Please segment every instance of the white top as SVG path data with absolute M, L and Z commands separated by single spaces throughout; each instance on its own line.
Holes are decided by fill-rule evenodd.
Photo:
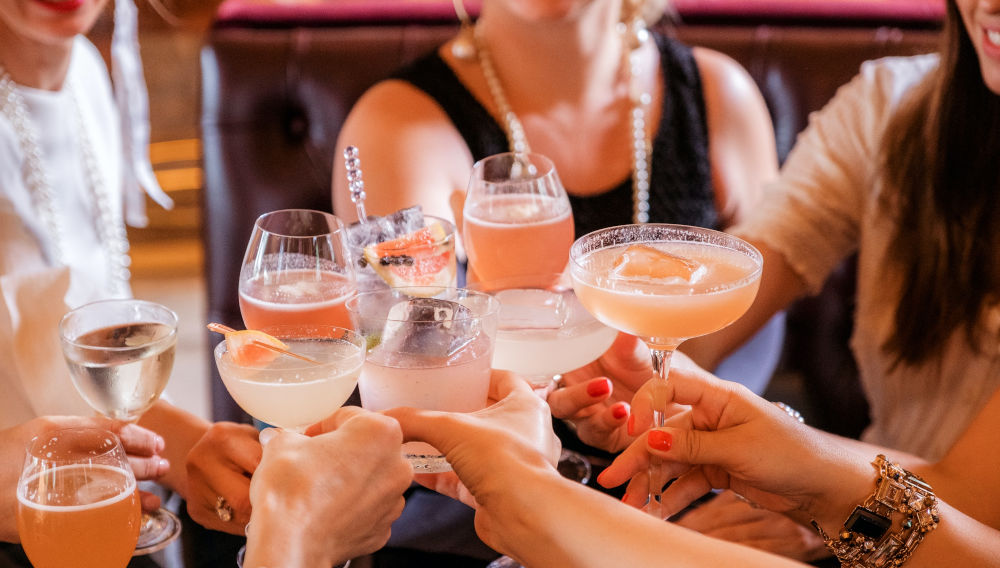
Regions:
M 27 107 L 38 141 L 46 174 L 55 198 L 55 213 L 61 233 L 61 246 L 69 266 L 54 266 L 49 250 L 50 232 L 37 213 L 25 181 L 20 141 L 5 113 L 0 113 L 0 362 L 0 429 L 43 414 L 93 414 L 73 387 L 60 349 L 57 327 L 60 318 L 70 308 L 99 299 L 111 297 L 110 261 L 96 230 L 97 211 L 89 188 L 81 151 L 75 106 L 67 89 L 55 92 L 16 86 Z M 122 155 L 120 130 L 107 67 L 94 45 L 80 35 L 75 42 L 66 83 L 74 89 L 100 174 L 116 212 L 122 210 Z
M 978 355 L 968 345 L 961 329 L 947 339 L 943 354 L 919 366 L 889 369 L 890 361 L 880 350 L 894 326 L 895 287 L 886 283 L 897 281 L 887 271 L 886 253 L 889 239 L 890 221 L 878 213 L 878 197 L 884 186 L 876 163 L 882 133 L 903 95 L 937 66 L 936 54 L 911 57 L 887 58 L 862 64 L 860 74 L 840 90 L 825 109 L 811 116 L 809 127 L 801 134 L 776 183 L 767 188 L 763 206 L 732 232 L 745 238 L 761 242 L 781 253 L 814 293 L 819 290 L 832 270 L 851 253 L 859 250 L 856 312 L 851 348 L 859 366 L 861 381 L 871 407 L 872 423 L 861 439 L 906 451 L 934 460 L 940 458 L 954 443 L 1000 383 L 1000 355 Z

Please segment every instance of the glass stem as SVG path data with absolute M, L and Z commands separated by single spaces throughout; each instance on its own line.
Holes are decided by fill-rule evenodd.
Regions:
M 659 428 L 665 426 L 667 406 L 666 386 L 674 348 L 658 348 L 650 347 L 654 374 L 651 392 L 652 396 L 653 428 Z M 667 482 L 665 469 L 660 459 L 651 456 L 648 470 L 649 484 L 649 492 L 647 512 L 661 519 L 665 518 L 662 502 L 662 492 Z

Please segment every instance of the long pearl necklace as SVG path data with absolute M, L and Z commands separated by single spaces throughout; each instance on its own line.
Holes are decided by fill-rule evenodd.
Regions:
M 0 65 L 0 108 L 12 125 L 24 156 L 23 177 L 35 209 L 48 233 L 50 257 L 57 264 L 67 264 L 62 246 L 63 231 L 57 219 L 54 192 L 46 174 L 37 133 L 32 123 L 24 100 L 7 71 Z M 110 263 L 111 294 L 119 296 L 128 295 L 128 282 L 130 277 L 127 233 L 120 216 L 115 213 L 111 198 L 102 181 L 92 143 L 86 131 L 78 98 L 71 84 L 67 85 L 73 107 L 87 185 L 96 211 L 95 226 L 99 240 L 107 253 Z
M 645 223 L 649 221 L 650 155 L 651 143 L 646 132 L 646 113 L 652 98 L 650 93 L 641 91 L 638 78 L 641 72 L 640 47 L 648 38 L 648 31 L 622 23 L 619 31 L 627 60 L 624 65 L 629 89 L 629 97 L 632 104 L 629 116 L 632 139 L 632 195 L 633 207 L 632 218 L 634 223 Z M 493 102 L 502 120 L 511 152 L 531 152 L 521 122 L 510 106 L 494 66 L 488 49 L 482 40 L 478 25 L 473 27 L 472 36 L 477 57 Z

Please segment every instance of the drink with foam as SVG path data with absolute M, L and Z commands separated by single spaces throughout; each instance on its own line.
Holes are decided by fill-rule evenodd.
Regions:
M 239 284 L 239 304 L 244 323 L 248 329 L 260 329 L 281 324 L 306 324 L 350 327 L 350 321 L 344 306 L 346 299 L 355 292 L 355 283 L 349 276 L 332 271 L 298 270 L 264 272 Z

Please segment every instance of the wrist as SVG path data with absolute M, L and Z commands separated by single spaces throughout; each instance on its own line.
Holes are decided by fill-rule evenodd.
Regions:
M 247 526 L 247 544 L 244 568 L 328 568 L 342 562 L 336 555 L 336 539 L 324 534 L 314 534 L 308 521 L 302 522 L 303 517 L 295 515 L 286 510 L 275 510 L 266 506 L 254 507 L 250 522 Z

